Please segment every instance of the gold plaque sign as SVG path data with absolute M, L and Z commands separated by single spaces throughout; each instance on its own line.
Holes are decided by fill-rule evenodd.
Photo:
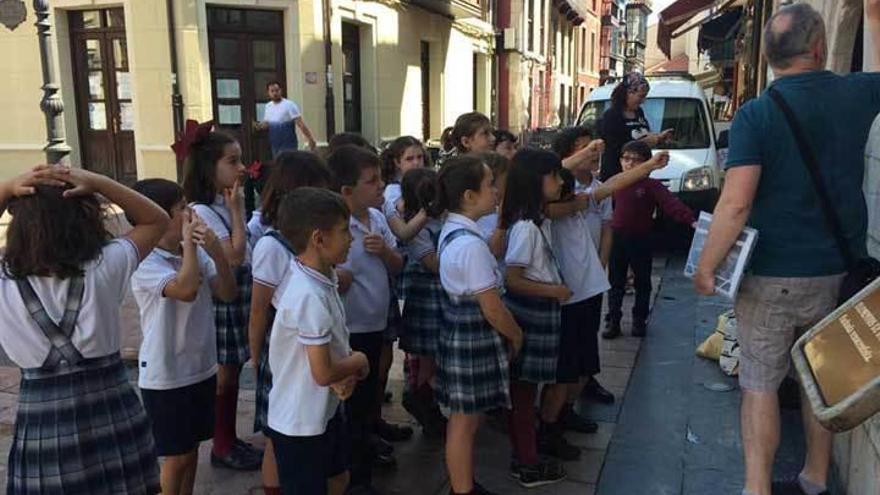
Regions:
M 845 305 L 846 309 L 831 319 L 821 322 L 803 346 L 803 351 L 823 400 L 826 406 L 834 406 L 880 376 L 880 290 L 876 289 L 861 297 L 858 296 Z

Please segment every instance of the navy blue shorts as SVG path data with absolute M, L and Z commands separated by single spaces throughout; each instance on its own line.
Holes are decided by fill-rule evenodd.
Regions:
M 201 382 L 179 388 L 163 390 L 141 389 L 143 404 L 152 425 L 152 429 L 157 451 L 159 456 L 170 456 L 186 454 L 197 448 L 200 442 L 213 438 L 214 426 L 216 386 L 216 375 Z
M 590 377 L 598 374 L 600 369 L 598 339 L 598 334 L 601 324 L 601 316 L 603 293 L 580 302 L 562 306 L 562 329 L 557 366 L 557 383 L 564 384 L 578 383 L 580 379 Z
M 267 427 L 267 431 L 273 443 L 282 493 L 286 495 L 327 495 L 327 479 L 348 471 L 351 464 L 351 440 L 347 422 L 341 405 L 328 423 L 325 432 L 317 436 L 298 437 L 288 436 L 277 432 Z

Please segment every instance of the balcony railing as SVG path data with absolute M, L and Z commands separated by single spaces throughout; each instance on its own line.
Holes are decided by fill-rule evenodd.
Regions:
M 485 20 L 488 0 L 407 0 L 412 4 L 416 5 L 434 13 L 458 19 L 465 18 L 479 18 Z

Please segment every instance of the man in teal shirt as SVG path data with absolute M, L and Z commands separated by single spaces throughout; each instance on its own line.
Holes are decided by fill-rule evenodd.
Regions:
M 695 289 L 708 296 L 714 289 L 714 274 L 747 221 L 760 232 L 748 273 L 740 288 L 735 307 L 741 351 L 739 378 L 743 395 L 741 413 L 742 437 L 747 470 L 743 495 L 825 494 L 833 436 L 810 414 L 805 420 L 808 450 L 805 464 L 796 481 L 772 483 L 772 467 L 781 432 L 777 390 L 790 368 L 789 352 L 795 337 L 834 310 L 846 266 L 825 221 L 813 183 L 784 114 L 766 92 L 738 110 L 731 128 L 726 180 L 695 277 Z M 841 221 L 845 238 L 857 258 L 865 254 L 867 216 L 862 187 L 865 145 L 872 122 L 880 109 L 880 74 L 852 74 L 844 77 L 824 70 L 827 52 L 824 21 L 807 3 L 780 8 L 764 29 L 764 54 L 777 78 L 771 85 L 791 107 L 817 155 L 821 178 Z M 867 0 L 866 20 L 875 40 L 880 40 L 880 0 Z M 875 54 L 880 60 L 880 43 L 874 43 Z

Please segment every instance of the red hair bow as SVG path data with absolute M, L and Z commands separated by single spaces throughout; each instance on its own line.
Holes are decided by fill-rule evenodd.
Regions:
M 255 180 L 259 180 L 262 173 L 263 165 L 261 161 L 258 160 L 253 162 L 250 166 L 247 167 L 247 172 L 251 179 Z
M 214 124 L 213 120 L 200 124 L 195 120 L 187 120 L 183 134 L 178 136 L 176 141 L 171 146 L 177 157 L 178 161 L 183 161 L 189 154 L 193 143 L 206 136 L 212 131 Z

